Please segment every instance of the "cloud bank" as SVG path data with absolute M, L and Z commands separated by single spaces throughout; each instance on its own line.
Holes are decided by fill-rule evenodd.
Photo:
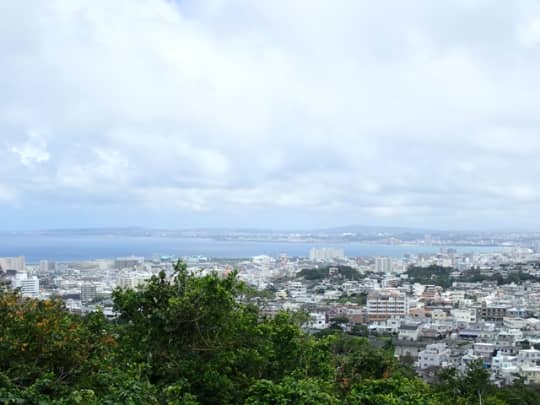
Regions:
M 356 223 L 454 228 L 534 228 L 540 225 L 540 166 L 537 161 L 540 150 L 540 5 L 539 1 L 348 1 L 309 0 L 258 2 L 243 0 L 71 0 L 22 0 L 2 5 L 0 26 L 0 210 L 4 228 L 107 225 L 312 227 Z

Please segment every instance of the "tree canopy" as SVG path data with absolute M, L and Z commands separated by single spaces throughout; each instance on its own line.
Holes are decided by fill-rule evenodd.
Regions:
M 359 280 L 365 277 L 357 270 L 349 266 L 341 265 L 337 265 L 335 266 L 327 266 L 319 268 L 303 269 L 297 274 L 297 278 L 303 278 L 306 280 L 320 280 L 333 277 L 334 278 L 340 278 L 344 280 Z M 335 269 L 335 271 L 331 272 L 331 269 Z
M 135 290 L 116 290 L 113 297 L 118 318 L 111 323 L 99 312 L 83 316 L 68 313 L 60 301 L 26 299 L 14 292 L 0 292 L 0 404 L 171 404 L 424 404 L 477 403 L 479 392 L 484 404 L 540 403 L 538 393 L 522 384 L 499 389 L 490 384 L 482 370 L 474 369 L 464 377 L 452 372 L 441 373 L 437 384 L 428 385 L 395 359 L 391 347 L 376 349 L 364 337 L 349 335 L 337 329 L 317 337 L 303 333 L 294 314 L 283 312 L 272 318 L 263 316 L 244 296 L 249 293 L 234 273 L 222 278 L 214 274 L 201 277 L 189 274 L 185 265 L 179 261 L 171 278 L 162 273 L 151 278 L 145 287 Z
M 455 270 L 449 267 L 445 267 L 436 265 L 431 265 L 426 267 L 416 266 L 411 266 L 408 268 L 406 273 L 411 281 L 426 285 L 437 285 L 446 288 L 450 287 L 452 285 L 452 281 L 449 275 Z

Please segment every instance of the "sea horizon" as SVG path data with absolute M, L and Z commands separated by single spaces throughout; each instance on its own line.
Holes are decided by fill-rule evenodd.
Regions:
M 506 246 L 464 245 L 429 245 L 401 244 L 393 245 L 378 243 L 356 242 L 292 241 L 281 241 L 221 240 L 206 238 L 187 238 L 150 236 L 146 237 L 132 236 L 28 236 L 24 235 L 0 236 L 0 257 L 25 256 L 27 263 L 38 263 L 41 259 L 59 262 L 72 262 L 114 258 L 133 255 L 148 258 L 163 256 L 182 257 L 200 256 L 215 259 L 242 259 L 260 255 L 278 256 L 284 254 L 293 257 L 308 257 L 310 248 L 331 247 L 343 248 L 347 257 L 362 257 L 385 256 L 399 258 L 407 254 L 434 254 L 445 248 L 455 249 L 459 253 L 491 253 L 503 250 Z

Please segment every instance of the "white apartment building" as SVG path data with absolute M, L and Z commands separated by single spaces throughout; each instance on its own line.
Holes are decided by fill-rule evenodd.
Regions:
M 309 320 L 305 326 L 310 329 L 322 330 L 327 328 L 328 326 L 326 315 L 325 313 L 313 312 L 309 314 L 310 319 Z
M 405 323 L 400 325 L 399 332 L 399 338 L 400 340 L 411 341 L 417 341 L 419 337 L 421 324 L 417 322 L 418 323 Z
M 325 248 L 313 248 L 310 250 L 309 257 L 311 261 L 318 261 L 325 262 L 337 260 L 341 260 L 345 258 L 344 250 L 340 248 L 335 248 L 327 247 Z
M 39 280 L 36 276 L 28 277 L 28 274 L 25 272 L 18 272 L 12 281 L 12 287 L 15 289 L 20 289 L 21 293 L 24 297 L 39 297 Z
M 477 319 L 477 313 L 475 309 L 474 308 L 460 309 L 456 308 L 451 310 L 451 314 L 455 321 L 459 323 L 471 324 L 476 323 Z
M 276 262 L 274 258 L 267 255 L 258 255 L 252 257 L 252 261 L 255 265 L 266 266 L 270 265 Z
M 421 351 L 418 356 L 417 366 L 422 370 L 434 367 L 437 368 L 444 367 L 448 367 L 451 365 L 450 361 L 451 351 L 445 343 L 439 343 L 435 344 L 431 344 L 426 346 L 425 350 Z
M 123 289 L 134 289 L 145 284 L 151 278 L 151 274 L 147 273 L 131 272 L 129 273 L 124 273 L 119 275 L 116 281 L 116 286 Z
M 533 348 L 529 348 L 531 349 L 520 350 L 518 354 L 518 362 L 521 364 L 527 364 L 525 363 L 533 364 L 535 365 L 540 364 L 540 350 L 537 350 Z
M 529 384 L 533 383 L 535 384 L 539 384 L 540 382 L 540 366 L 527 364 L 525 365 L 520 366 L 520 370 L 519 375 L 524 378 L 526 383 Z
M 515 377 L 519 372 L 519 368 L 517 362 L 517 357 L 505 355 L 498 351 L 497 355 L 492 358 L 491 365 L 492 376 L 495 378 L 499 378 L 503 380 L 507 384 L 512 382 L 516 377 Z
M 507 328 L 514 329 L 522 329 L 526 328 L 529 324 L 528 320 L 526 319 L 520 318 L 516 318 L 504 317 L 503 320 L 503 326 Z
M 474 343 L 473 350 L 473 354 L 481 358 L 486 362 L 490 362 L 496 348 L 495 344 L 491 343 L 483 342 L 476 342 L 478 343 Z
M 372 323 L 368 326 L 368 329 L 373 332 L 380 334 L 398 334 L 400 330 L 401 320 L 397 318 L 391 318 L 381 321 L 376 321 Z
M 374 267 L 375 272 L 380 273 L 391 273 L 392 271 L 392 261 L 390 257 L 376 257 L 375 260 L 375 269 Z
M 377 290 L 374 290 L 369 293 L 367 299 L 367 305 L 368 320 L 369 322 L 380 321 L 393 317 L 404 317 L 408 315 L 409 310 L 408 299 L 405 293 L 399 291 L 394 289 L 381 289 Z
M 290 298 L 303 298 L 307 296 L 307 290 L 305 286 L 300 282 L 292 282 L 292 281 L 287 284 L 287 292 Z
M 49 271 L 49 264 L 48 260 L 40 260 L 39 265 L 39 272 L 41 273 L 45 273 Z
M 8 270 L 15 270 L 19 272 L 24 272 L 26 269 L 26 264 L 25 257 L 23 256 L 19 256 L 17 257 L 8 257 L 0 258 L 0 268 L 5 271 Z

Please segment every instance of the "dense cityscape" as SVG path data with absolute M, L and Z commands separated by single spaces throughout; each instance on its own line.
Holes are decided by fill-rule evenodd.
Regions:
M 417 373 L 430 382 L 441 368 L 455 368 L 464 374 L 471 362 L 480 360 L 489 371 L 492 382 L 498 385 L 510 384 L 521 377 L 527 384 L 540 384 L 540 264 L 540 252 L 532 247 L 501 246 L 488 253 L 460 253 L 457 249 L 440 246 L 437 253 L 406 254 L 402 257 L 347 257 L 345 249 L 337 247 L 312 248 L 307 257 L 299 257 L 259 255 L 246 259 L 158 256 L 149 258 L 132 256 L 74 262 L 55 262 L 41 259 L 38 263 L 26 263 L 25 256 L 0 258 L 1 277 L 24 296 L 40 299 L 61 299 L 68 311 L 81 314 L 102 311 L 111 320 L 116 317 L 113 307 L 112 294 L 115 289 L 142 289 L 150 278 L 164 271 L 170 278 L 177 259 L 183 260 L 191 274 L 198 278 L 213 273 L 223 278 L 235 271 L 238 278 L 252 288 L 262 313 L 271 317 L 283 311 L 304 313 L 307 317 L 302 327 L 308 334 L 336 328 L 348 333 L 369 337 L 370 341 L 390 340 L 397 358 L 412 365 Z M 421 243 L 433 245 L 433 238 L 429 234 Z
M 0 11 L 0 405 L 540 405 L 540 385 L 540 0 L 381 0 L 5 0 Z

